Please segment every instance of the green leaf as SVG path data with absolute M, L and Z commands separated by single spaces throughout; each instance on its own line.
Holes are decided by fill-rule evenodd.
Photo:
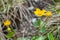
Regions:
M 33 36 L 31 40 L 35 40 L 40 36 Z
M 40 26 L 40 19 L 36 20 L 33 24 L 35 28 L 36 27 Z
M 48 33 L 48 39 L 51 40 L 55 40 L 55 39 L 52 33 Z
M 13 37 L 16 31 L 16 29 L 13 29 L 13 33 L 12 31 L 8 31 L 8 35 L 7 33 L 6 37 L 9 38 Z
M 45 40 L 45 37 L 44 36 L 40 36 L 40 37 L 35 40 Z
M 53 0 L 56 2 L 60 2 L 60 0 Z
M 33 38 L 32 36 L 32 40 L 35 40 L 36 39 L 35 35 Z
M 42 20 L 40 24 L 41 28 L 40 31 L 41 33 L 45 32 L 46 28 L 45 25 L 47 24 L 43 21 Z
M 46 28 L 44 25 L 43 27 L 41 27 L 40 31 L 41 33 L 45 32 Z
M 46 25 L 46 23 L 45 22 L 41 20 L 40 25 L 41 27 L 42 25 L 42 27 Z
M 41 33 L 45 32 L 46 28 L 46 26 L 45 28 L 46 23 L 40 19 L 36 20 L 33 24 L 35 25 L 33 26 L 37 28 L 38 26 L 40 28 L 40 32 L 43 32 Z
M 57 9 L 56 13 L 57 11 L 59 15 L 60 13 L 60 9 Z
M 6 38 L 10 38 L 14 36 L 15 32 L 9 32 L 6 36 Z

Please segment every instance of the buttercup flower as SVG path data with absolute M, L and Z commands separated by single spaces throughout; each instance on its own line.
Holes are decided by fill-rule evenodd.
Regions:
M 34 13 L 35 15 L 40 17 L 43 16 L 51 16 L 53 14 L 49 11 L 47 11 L 43 9 L 44 10 L 40 10 L 39 8 L 36 8 L 36 12 L 35 10 Z
M 49 10 L 46 14 L 45 12 L 46 16 L 52 16 L 52 14 Z
M 11 21 L 10 20 L 6 20 L 5 22 L 4 20 L 4 26 L 8 26 L 11 25 Z
M 34 10 L 34 14 L 40 17 L 43 16 L 46 11 L 47 10 L 41 10 L 38 8 L 37 7 L 35 12 Z
M 11 28 L 9 27 L 6 29 L 9 31 L 11 31 Z

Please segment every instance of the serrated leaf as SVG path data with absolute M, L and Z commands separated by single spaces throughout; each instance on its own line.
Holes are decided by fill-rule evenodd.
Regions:
M 44 25 L 43 27 L 41 27 L 40 31 L 41 33 L 45 32 L 46 28 Z
M 42 27 L 46 25 L 46 23 L 45 22 L 41 20 L 40 22 L 40 26 L 42 26 Z
M 41 26 L 40 31 L 41 33 L 45 32 L 46 28 L 45 25 L 46 25 L 44 21 L 41 21 L 40 26 Z
M 38 28 L 36 27 L 40 27 L 40 32 L 45 32 L 45 28 L 46 30 L 45 25 L 47 24 L 43 21 L 39 19 L 37 20 L 33 23 L 34 25 L 34 27 Z
M 48 39 L 51 40 L 55 40 L 55 39 L 52 33 L 48 33 Z

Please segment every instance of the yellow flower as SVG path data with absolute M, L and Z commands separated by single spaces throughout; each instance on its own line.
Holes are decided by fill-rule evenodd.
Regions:
M 6 20 L 5 22 L 4 20 L 4 26 L 8 26 L 11 25 L 11 21 L 10 20 Z
M 34 14 L 40 17 L 43 16 L 46 11 L 47 10 L 41 10 L 38 8 L 37 7 L 35 12 L 34 10 Z
M 9 27 L 6 29 L 9 31 L 11 31 L 11 28 Z
M 47 16 L 52 16 L 52 14 L 49 10 L 47 13 L 44 14 Z
M 51 16 L 53 14 L 49 11 L 47 11 L 43 9 L 44 10 L 41 10 L 38 8 L 37 7 L 35 12 L 34 10 L 34 14 L 40 17 L 43 16 Z

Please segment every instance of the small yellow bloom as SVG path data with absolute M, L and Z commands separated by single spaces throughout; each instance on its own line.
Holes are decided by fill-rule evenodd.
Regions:
M 42 10 L 45 14 L 47 11 L 43 9 L 44 10 Z
M 45 12 L 46 16 L 52 16 L 52 14 L 49 10 L 46 14 Z
M 11 25 L 11 21 L 10 20 L 6 20 L 5 22 L 4 20 L 4 26 L 8 26 Z
M 11 28 L 9 27 L 6 29 L 9 31 L 11 31 Z
M 38 8 L 37 7 L 35 12 L 34 10 L 34 14 L 40 17 L 43 16 L 46 11 L 45 10 L 41 10 Z

